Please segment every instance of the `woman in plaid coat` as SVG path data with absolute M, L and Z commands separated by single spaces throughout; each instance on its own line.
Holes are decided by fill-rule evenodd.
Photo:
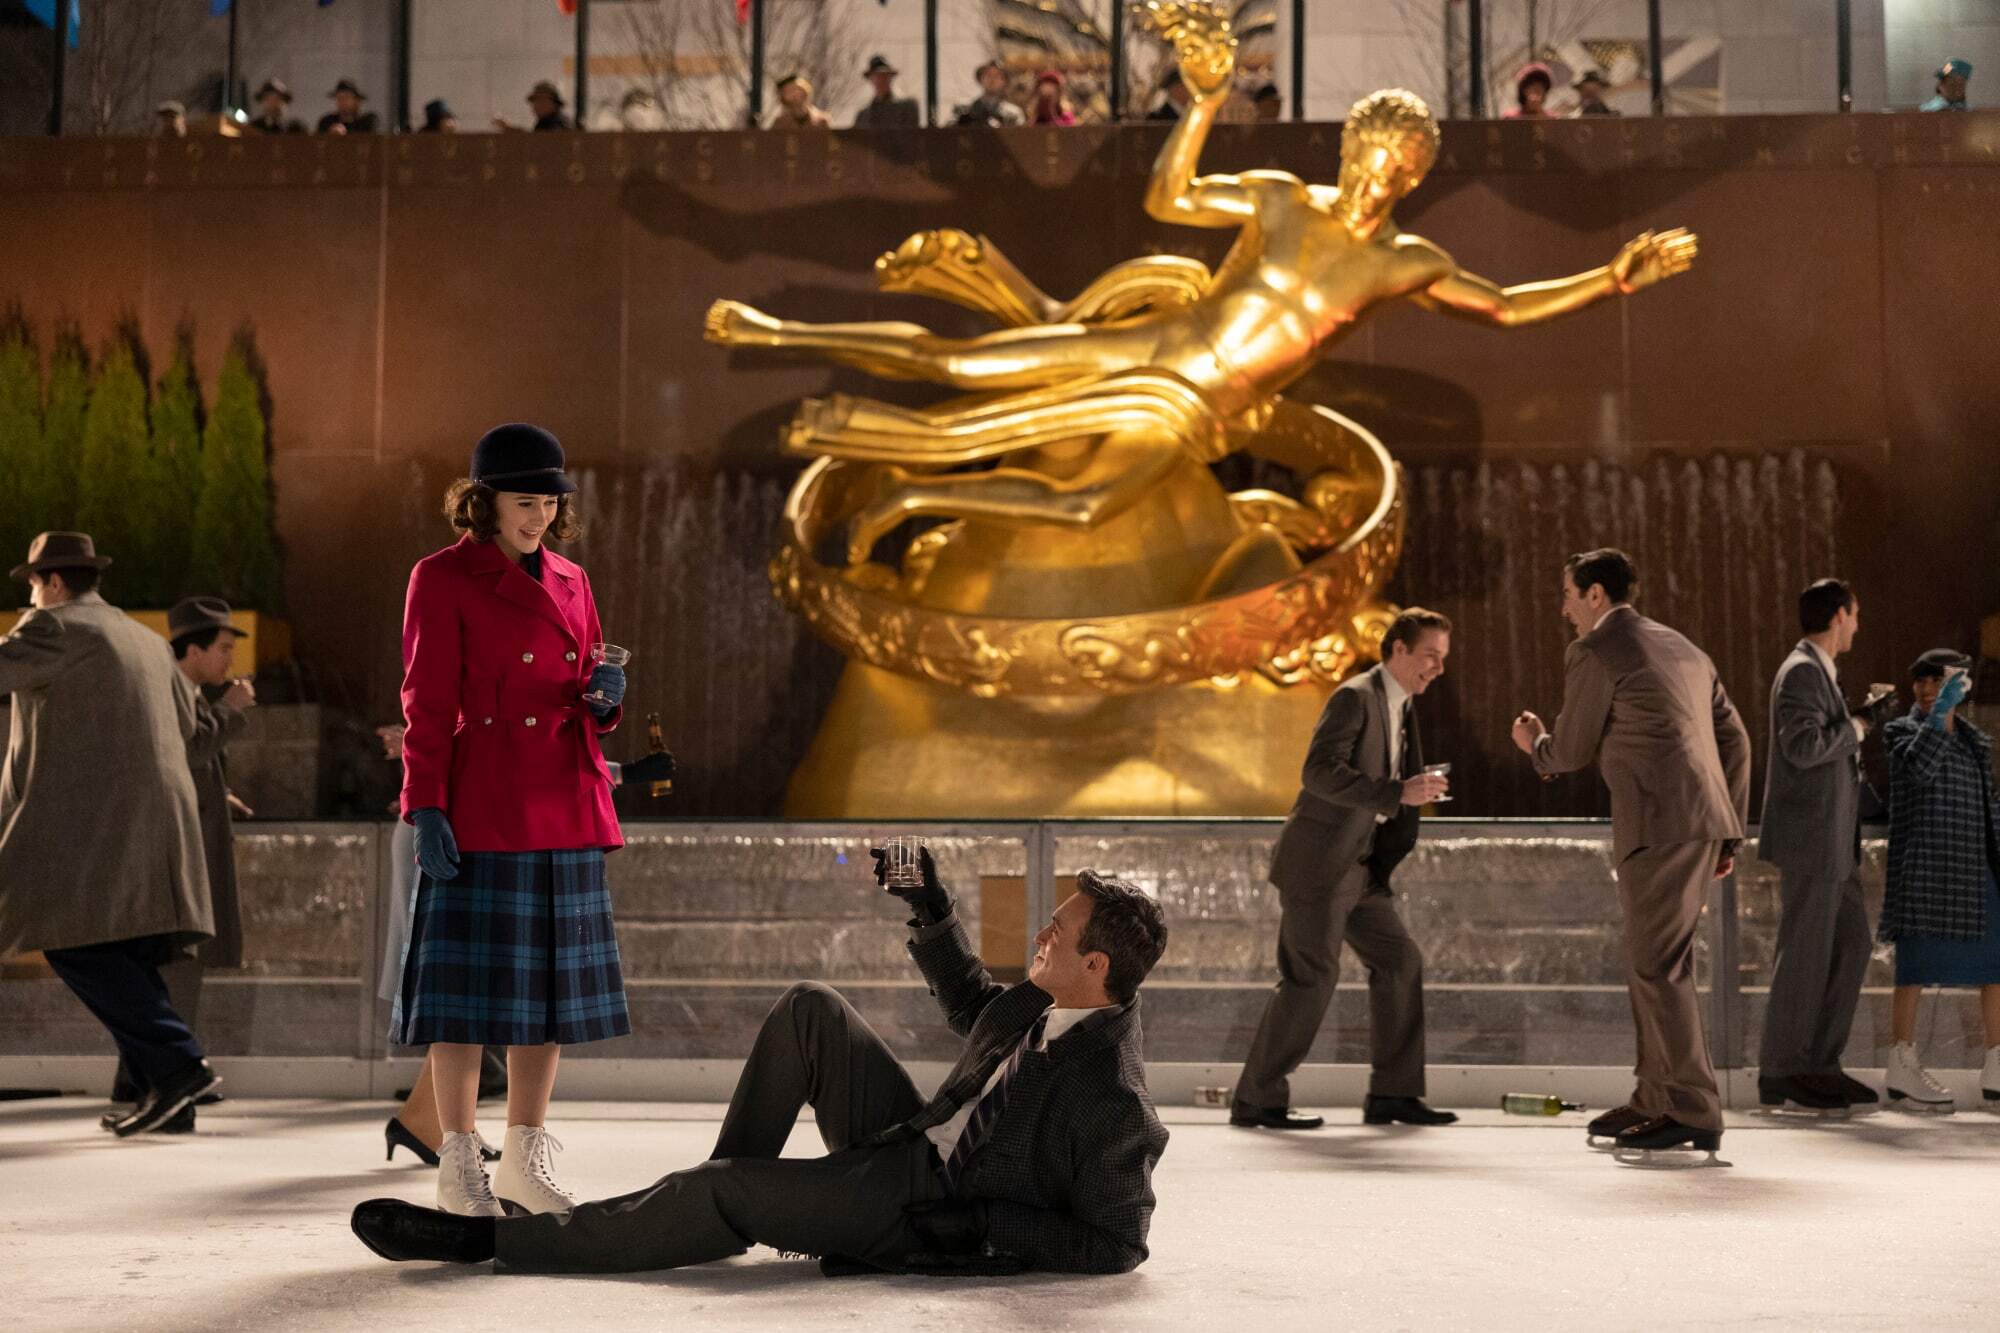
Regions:
M 473 452 L 471 475 L 451 487 L 445 506 L 462 539 L 419 562 L 411 575 L 403 631 L 403 818 L 414 826 L 418 880 L 390 1040 L 403 1045 L 428 1045 L 441 1125 L 437 1206 L 464 1215 L 566 1211 L 575 1201 L 554 1179 L 546 1113 L 562 1046 L 630 1032 L 603 856 L 622 844 L 598 737 L 617 726 L 625 683 L 620 666 L 591 664 L 591 649 L 602 633 L 583 569 L 542 545 L 578 533 L 560 444 L 535 426 L 507 425 L 487 433 Z M 480 1059 L 487 1044 L 508 1047 L 508 1128 L 498 1177 L 489 1181 L 473 1123 Z
M 1907 1101 L 1917 1109 L 1948 1112 L 1953 1105 L 1950 1093 L 1921 1066 L 1914 1044 L 1919 999 L 1925 986 L 1980 986 L 1986 1049 L 1981 1085 L 1985 1100 L 2000 1104 L 2000 794 L 1996 792 L 1991 739 L 1955 711 L 1970 691 L 1969 658 L 1941 648 L 1922 655 L 1912 667 L 1913 710 L 1884 726 L 1892 783 L 1887 888 L 1879 936 L 1896 944 L 1896 986 L 1892 1008 L 1893 1040 L 1887 1079 L 1891 1102 Z

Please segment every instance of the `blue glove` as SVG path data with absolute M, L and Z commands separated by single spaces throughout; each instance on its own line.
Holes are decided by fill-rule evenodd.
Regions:
M 436 808 L 423 808 L 413 812 L 411 818 L 415 831 L 416 859 L 419 869 L 435 882 L 449 882 L 457 877 L 459 870 L 459 853 L 453 831 L 444 812 Z
M 622 667 L 601 663 L 593 669 L 585 693 L 585 701 L 594 715 L 601 720 L 613 713 L 622 702 L 626 687 L 626 678 Z M 601 694 L 602 698 L 588 697 Z
M 1942 688 L 1928 715 L 1928 723 L 1933 729 L 1944 730 L 1948 716 L 1970 693 L 1970 673 L 1960 672 L 1949 679 Z

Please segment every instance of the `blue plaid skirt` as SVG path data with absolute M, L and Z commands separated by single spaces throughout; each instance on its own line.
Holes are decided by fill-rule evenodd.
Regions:
M 393 1004 L 389 1040 L 402 1046 L 443 1042 L 508 1046 L 582 1043 L 628 1034 L 630 1027 L 601 849 L 521 853 L 477 852 L 462 853 L 458 877 L 442 884 L 419 872 L 399 991 Z

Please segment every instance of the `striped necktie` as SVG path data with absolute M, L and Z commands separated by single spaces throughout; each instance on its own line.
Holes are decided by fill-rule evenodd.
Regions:
M 958 1186 L 967 1161 L 984 1144 L 1006 1103 L 1009 1085 L 1020 1065 L 1024 1054 L 1037 1046 L 1045 1029 L 1047 1018 L 1045 1014 L 1038 1017 L 1002 1068 L 1000 1075 L 980 1099 L 963 1129 L 945 1167 L 946 1185 L 955 1192 Z

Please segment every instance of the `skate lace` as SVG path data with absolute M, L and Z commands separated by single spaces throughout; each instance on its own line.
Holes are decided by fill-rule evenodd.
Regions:
M 1918 1063 L 1914 1068 L 1914 1075 L 1927 1093 L 1939 1098 L 1949 1097 L 1949 1090 L 1934 1077 L 1927 1068 Z
M 475 1203 L 494 1202 L 490 1180 L 478 1150 L 480 1141 L 476 1135 L 459 1135 L 451 1145 L 451 1154 L 461 1190 L 466 1198 Z
M 564 1146 L 545 1127 L 530 1127 L 524 1136 L 527 1155 L 527 1172 L 535 1182 L 559 1193 L 564 1193 L 554 1179 L 552 1153 L 562 1151 Z

